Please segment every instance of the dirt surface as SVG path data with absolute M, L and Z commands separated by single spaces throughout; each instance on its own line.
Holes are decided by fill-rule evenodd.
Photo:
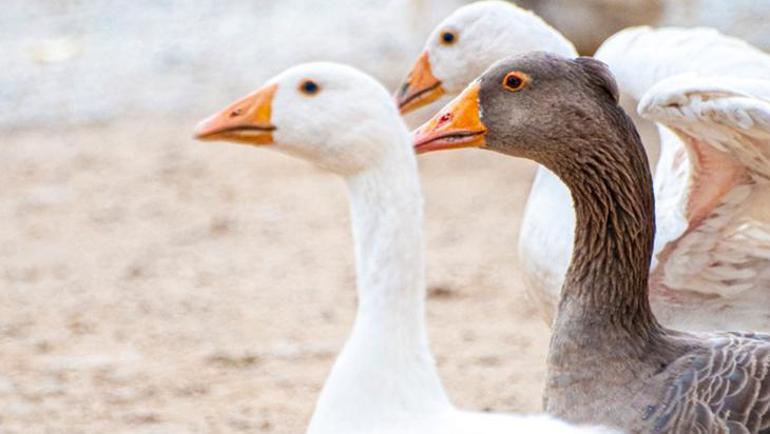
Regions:
M 130 433 L 240 432 L 297 433 L 305 427 L 322 383 L 350 328 L 355 307 L 352 248 L 346 195 L 342 182 L 303 163 L 269 151 L 225 144 L 203 144 L 188 139 L 195 118 L 178 121 L 115 123 L 89 127 L 52 129 L 4 134 L 0 158 L 0 306 L 0 433 Z M 516 268 L 515 248 L 520 216 L 533 171 L 531 164 L 476 150 L 421 156 L 427 212 L 430 337 L 442 376 L 453 401 L 462 408 L 526 411 L 539 410 L 548 331 L 525 298 Z

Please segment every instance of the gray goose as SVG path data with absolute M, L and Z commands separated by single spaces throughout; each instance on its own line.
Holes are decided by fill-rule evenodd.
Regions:
M 770 335 L 725 332 L 701 334 L 674 331 L 661 326 L 652 313 L 648 298 L 648 275 L 655 231 L 653 190 L 649 166 L 638 134 L 631 120 L 618 105 L 618 91 L 615 81 L 603 62 L 583 57 L 572 60 L 545 53 L 534 53 L 497 62 L 438 114 L 415 132 L 413 139 L 418 152 L 467 147 L 478 147 L 539 162 L 562 179 L 572 194 L 576 216 L 574 251 L 562 290 L 549 350 L 545 410 L 568 421 L 599 423 L 637 433 L 770 433 Z

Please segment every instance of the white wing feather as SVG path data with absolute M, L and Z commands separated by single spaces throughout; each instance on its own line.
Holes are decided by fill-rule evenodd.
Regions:
M 688 184 L 679 197 L 661 197 L 659 214 L 666 214 L 665 205 L 677 205 L 675 212 L 682 213 L 681 204 L 687 204 L 685 213 L 686 227 L 682 234 L 671 234 L 666 246 L 661 246 L 657 271 L 663 284 L 668 290 L 723 297 L 724 303 L 744 303 L 766 305 L 770 299 L 770 181 L 770 81 L 722 76 L 701 76 L 693 74 L 683 74 L 660 81 L 643 96 L 639 106 L 640 114 L 669 128 L 680 137 L 695 168 L 688 175 Z M 705 154 L 709 164 L 699 172 L 695 161 Z M 666 189 L 664 181 L 657 186 L 659 190 Z M 681 183 L 681 177 L 676 177 L 671 181 Z
M 639 104 L 639 113 L 646 118 L 658 122 L 685 134 L 687 139 L 701 141 L 729 155 L 746 167 L 753 177 L 770 180 L 770 80 L 751 79 L 720 76 L 700 76 L 693 74 L 683 74 L 660 81 L 644 95 Z

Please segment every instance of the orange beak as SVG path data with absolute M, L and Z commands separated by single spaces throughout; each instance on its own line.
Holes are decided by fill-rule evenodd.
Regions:
M 271 109 L 273 96 L 277 88 L 277 84 L 272 84 L 263 87 L 249 95 L 237 101 L 221 111 L 200 122 L 195 129 L 195 138 L 201 140 L 221 140 L 256 145 L 265 145 L 273 143 L 272 133 L 277 128 L 271 124 Z
M 397 92 L 395 96 L 396 102 L 402 114 L 405 114 L 418 108 L 426 105 L 436 100 L 445 93 L 441 85 L 441 82 L 433 75 L 428 57 L 428 52 L 423 52 L 408 75 L 406 80 Z
M 470 147 L 484 147 L 487 127 L 480 121 L 479 100 L 479 84 L 474 82 L 457 97 L 431 119 L 413 132 L 413 140 L 415 149 L 418 154 L 437 150 L 454 149 Z

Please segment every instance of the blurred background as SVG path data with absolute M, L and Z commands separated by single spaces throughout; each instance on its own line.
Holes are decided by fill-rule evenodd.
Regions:
M 82 0 L 4 0 L 0 17 L 0 255 L 0 433 L 71 433 L 302 432 L 324 379 L 347 334 L 355 307 L 352 247 L 345 190 L 337 179 L 289 158 L 253 148 L 190 140 L 193 124 L 292 64 L 318 59 L 352 63 L 394 88 L 412 64 L 432 28 L 464 0 L 337 0 L 333 1 L 203 0 Z M 516 269 L 517 228 L 533 171 L 532 164 L 472 151 L 422 156 L 429 255 L 429 326 L 437 362 L 452 399 L 462 408 L 539 411 L 548 330 L 524 297 Z M 518 3 L 539 13 L 588 55 L 609 35 L 629 25 L 708 25 L 770 49 L 770 0 L 523 0 Z M 407 119 L 413 125 L 433 112 L 426 108 Z

